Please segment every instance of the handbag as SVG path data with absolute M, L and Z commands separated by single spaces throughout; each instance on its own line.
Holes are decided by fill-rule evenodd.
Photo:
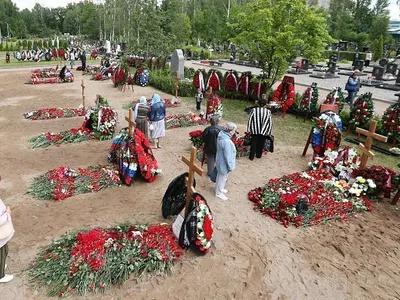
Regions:
M 273 135 L 269 135 L 268 137 L 267 135 L 264 146 L 264 150 L 269 151 L 267 152 L 273 153 L 274 151 L 274 137 Z
M 210 180 L 215 183 L 216 181 L 217 176 L 218 172 L 217 168 L 215 166 L 214 168 L 210 175 L 209 176 Z
M 11 236 L 14 232 L 14 230 L 13 225 L 11 221 L 9 221 L 0 226 L 0 240 L 6 239 L 7 238 Z

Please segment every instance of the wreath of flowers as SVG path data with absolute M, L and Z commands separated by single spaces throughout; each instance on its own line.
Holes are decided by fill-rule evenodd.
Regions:
M 125 84 L 127 82 L 128 74 L 128 69 L 122 66 L 118 66 L 115 71 L 112 78 L 114 86 L 115 87 L 121 86 Z
M 213 116 L 217 116 L 220 118 L 222 118 L 223 110 L 222 102 L 221 98 L 217 95 L 215 94 L 211 94 L 207 101 L 206 118 L 208 120 Z
M 266 87 L 264 81 L 263 83 L 264 78 L 261 76 L 256 77 L 258 78 L 252 78 L 252 95 L 256 97 L 256 98 L 260 98 L 262 96 L 260 95 L 264 93 Z
M 224 76 L 224 81 L 225 91 L 230 92 L 236 92 L 238 89 L 238 76 L 237 72 L 233 70 L 230 70 L 226 72 Z
M 61 49 L 58 50 L 58 56 L 64 58 L 65 52 L 65 50 L 61 48 Z
M 193 78 L 193 86 L 197 89 L 201 89 L 203 92 L 205 89 L 205 79 L 207 75 L 204 69 L 198 69 L 195 73 L 195 74 Z
M 58 51 L 55 49 L 54 48 L 51 52 L 53 57 L 58 57 Z
M 345 100 L 343 93 L 340 87 L 336 87 L 328 94 L 323 104 L 338 105 L 338 109 L 339 113 L 341 112 L 344 106 Z
M 386 167 L 373 165 L 360 170 L 357 170 L 355 176 L 361 176 L 367 179 L 371 179 L 375 182 L 376 186 L 376 193 L 383 192 L 385 195 L 385 197 L 389 198 L 392 191 L 396 191 L 399 187 L 399 183 L 397 182 L 396 173 L 391 169 Z
M 250 93 L 250 84 L 252 77 L 251 72 L 245 72 L 243 73 L 242 74 L 239 83 L 239 88 L 238 88 L 240 92 L 241 93 L 245 95 L 249 95 Z
M 341 118 L 337 114 L 332 111 L 328 111 L 323 113 L 318 117 L 313 118 L 313 126 L 314 128 L 312 134 L 312 145 L 314 152 L 317 156 L 324 156 L 326 150 L 330 149 L 333 150 L 338 150 L 340 145 L 341 140 L 342 124 Z
M 135 76 L 136 81 L 137 85 L 142 85 L 140 86 L 144 87 L 148 84 L 149 80 L 149 71 L 146 67 L 142 66 L 136 71 Z
M 293 104 L 295 95 L 294 86 L 292 83 L 288 82 L 284 82 L 282 81 L 274 92 L 273 91 L 272 101 L 275 101 L 278 105 L 279 103 L 282 112 L 286 112 Z
M 208 73 L 208 78 L 206 87 L 207 89 L 210 87 L 211 87 L 213 91 L 219 91 L 221 88 L 221 82 L 220 78 L 222 78 L 222 73 L 218 71 L 211 69 Z
M 205 200 L 200 194 L 195 194 L 194 200 L 197 204 L 197 214 L 196 239 L 195 243 L 198 247 L 200 251 L 207 253 L 209 252 L 214 231 L 213 226 L 213 216 L 210 209 Z
M 400 141 L 400 103 L 397 103 L 390 105 L 384 113 L 382 119 L 383 133 L 393 140 L 395 142 L 399 143 Z
M 355 101 L 350 113 L 350 119 L 349 123 L 355 125 L 356 127 L 361 126 L 365 126 L 373 116 L 374 109 L 374 105 L 372 99 L 372 93 L 366 93 L 360 96 L 359 96 L 357 100 Z
M 312 113 L 317 111 L 317 106 L 319 94 L 318 88 L 315 86 L 309 86 L 303 94 L 300 102 L 298 107 L 300 111 L 305 112 Z

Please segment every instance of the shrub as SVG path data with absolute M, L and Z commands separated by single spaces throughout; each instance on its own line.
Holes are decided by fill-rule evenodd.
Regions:
M 23 40 L 22 43 L 23 50 L 26 50 L 27 48 L 27 40 Z
M 32 49 L 32 42 L 30 39 L 27 43 L 27 49 L 30 50 Z
M 187 78 L 192 79 L 194 77 L 195 73 L 196 72 L 194 68 L 192 68 L 184 67 L 184 77 Z
M 150 73 L 149 84 L 155 88 L 167 93 L 171 94 L 175 94 L 175 81 L 170 75 L 168 70 L 160 71 L 157 70 Z M 182 97 L 191 97 L 195 95 L 196 91 L 192 84 L 192 82 L 188 81 L 180 81 L 179 86 L 178 95 Z
M 350 112 L 346 110 L 342 110 L 342 112 L 340 114 L 340 119 L 341 117 L 343 127 L 347 127 L 346 128 L 350 125 Z

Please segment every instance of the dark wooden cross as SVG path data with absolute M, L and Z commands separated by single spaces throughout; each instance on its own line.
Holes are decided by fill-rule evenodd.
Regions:
M 81 80 L 82 96 L 82 102 L 83 108 L 85 111 L 85 87 L 83 79 Z
M 129 117 L 125 117 L 125 119 L 128 123 L 128 133 L 131 138 L 133 135 L 134 128 L 136 127 L 136 124 L 133 119 L 133 110 L 131 107 L 129 110 Z
M 175 94 L 175 98 L 178 98 L 179 82 L 178 74 L 176 72 L 175 83 L 175 88 L 176 86 Z
M 199 174 L 201 177 L 203 173 L 203 169 L 197 165 L 196 166 L 195 160 L 197 156 L 197 148 L 193 146 L 191 149 L 190 159 L 189 160 L 186 156 L 182 156 L 182 160 L 185 164 L 189 166 L 189 168 L 188 177 L 186 178 L 187 190 L 186 200 L 185 211 L 185 216 L 187 216 L 190 202 L 192 198 L 192 194 L 196 192 L 194 186 L 193 187 L 194 181 L 195 173 Z
M 366 141 L 365 145 L 361 143 L 360 142 L 359 147 L 362 152 L 363 153 L 361 158 L 360 169 L 364 169 L 366 167 L 368 159 L 374 157 L 374 153 L 370 151 L 374 139 L 375 140 L 385 142 L 387 142 L 387 137 L 380 135 L 375 133 L 377 122 L 371 120 L 370 123 L 369 130 L 367 130 L 357 127 L 355 132 L 365 136 L 366 136 Z

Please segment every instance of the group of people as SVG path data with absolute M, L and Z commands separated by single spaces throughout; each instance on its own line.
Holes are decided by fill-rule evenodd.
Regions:
M 136 124 L 136 128 L 143 132 L 147 139 L 151 140 L 154 144 L 154 148 L 161 148 L 160 139 L 165 136 L 165 122 L 166 112 L 165 105 L 158 94 L 153 94 L 151 102 L 148 106 L 146 97 L 142 96 L 140 99 L 139 103 L 137 103 L 134 109 L 134 117 Z
M 210 125 L 202 132 L 202 138 L 204 145 L 203 149 L 207 166 L 207 174 L 212 180 L 216 172 L 215 184 L 215 196 L 222 200 L 229 200 L 226 195 L 228 191 L 225 187 L 230 173 L 235 170 L 236 154 L 236 149 L 235 145 L 232 141 L 232 137 L 235 133 L 237 128 L 236 123 L 228 122 L 225 127 L 219 126 L 219 116 L 213 116 L 210 120 Z M 247 131 L 251 134 L 250 143 L 250 150 L 249 159 L 254 161 L 254 157 L 261 158 L 264 150 L 264 147 L 267 137 L 271 135 L 272 129 L 272 121 L 271 112 L 266 106 L 268 102 L 264 99 L 258 100 L 258 106 L 251 109 L 247 127 Z

